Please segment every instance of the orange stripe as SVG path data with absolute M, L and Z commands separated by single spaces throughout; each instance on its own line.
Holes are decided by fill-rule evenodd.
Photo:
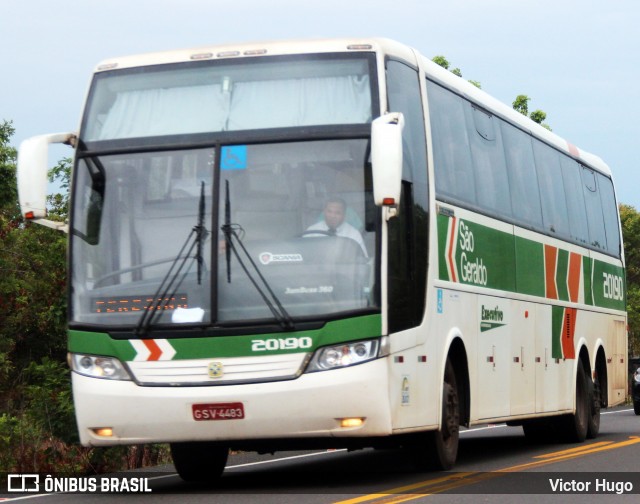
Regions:
M 154 340 L 149 339 L 147 340 L 142 340 L 143 342 L 150 352 L 150 356 L 146 359 L 149 361 L 158 361 L 162 354 L 162 349 L 158 346 Z
M 566 308 L 564 314 L 562 336 L 561 340 L 563 355 L 564 359 L 575 359 L 575 349 L 574 340 L 576 321 L 577 313 L 577 309 L 573 308 Z
M 557 248 L 548 245 L 544 245 L 545 263 L 545 270 L 546 292 L 546 297 L 552 299 L 558 299 L 556 283 L 556 270 L 557 252 Z
M 581 273 L 581 265 L 582 255 L 575 253 L 571 253 L 570 256 L 569 262 L 568 285 L 570 301 L 574 303 L 578 301 Z
M 456 217 L 452 217 L 452 231 L 450 235 L 448 259 L 451 271 L 452 279 L 453 282 L 457 282 L 455 266 L 455 261 L 453 257 L 453 250 L 455 241 L 456 233 Z

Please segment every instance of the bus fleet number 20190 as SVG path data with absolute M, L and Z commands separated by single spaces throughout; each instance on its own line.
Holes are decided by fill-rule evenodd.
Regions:
M 604 272 L 603 273 L 603 294 L 605 298 L 616 300 L 620 301 L 623 300 L 623 294 L 624 290 L 623 281 L 622 277 Z
M 252 340 L 252 352 L 259 352 L 268 351 L 285 350 L 308 349 L 312 347 L 312 339 L 309 337 L 302 337 L 298 338 L 292 337 L 287 338 L 273 338 L 262 340 Z

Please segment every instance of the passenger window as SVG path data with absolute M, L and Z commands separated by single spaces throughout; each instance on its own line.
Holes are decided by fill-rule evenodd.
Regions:
M 540 191 L 544 229 L 548 233 L 564 238 L 570 238 L 569 223 L 561 165 L 559 152 L 535 139 L 534 144 L 534 154 L 539 177 Z
M 508 168 L 508 176 L 511 193 L 511 200 L 514 217 L 516 221 L 533 228 L 542 229 L 542 216 L 539 189 L 531 140 L 530 136 L 518 129 L 506 123 L 502 123 L 501 128 L 506 160 Z
M 564 186 L 567 205 L 569 224 L 569 236 L 578 243 L 587 245 L 589 242 L 589 234 L 586 213 L 584 195 L 581 189 L 582 185 L 580 172 L 581 168 L 579 164 L 568 157 L 562 156 L 561 161 L 562 175 Z
M 427 86 L 429 99 L 431 126 L 432 132 L 436 191 L 439 195 L 452 198 L 457 201 L 469 204 L 476 205 L 475 182 L 475 177 L 470 153 L 469 140 L 465 123 L 465 108 L 466 102 L 459 97 L 428 80 Z
M 511 215 L 512 212 L 507 171 L 501 134 L 495 132 L 499 128 L 495 117 L 471 105 L 467 109 L 467 126 L 476 183 L 476 194 L 478 206 L 501 218 Z
M 594 171 L 588 168 L 583 166 L 581 171 L 582 175 L 583 187 L 589 232 L 590 245 L 599 249 L 606 250 L 606 237 L 602 207 L 602 202 L 599 195 L 596 180 L 596 175 Z
M 604 222 L 606 235 L 607 250 L 616 257 L 620 257 L 620 237 L 618 213 L 612 181 L 599 173 L 598 178 L 603 211 Z

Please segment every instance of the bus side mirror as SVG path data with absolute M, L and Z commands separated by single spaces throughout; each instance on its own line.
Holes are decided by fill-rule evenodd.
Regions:
M 55 143 L 61 143 L 73 145 L 76 137 L 71 133 L 60 133 L 33 137 L 23 141 L 20 146 L 18 154 L 17 171 L 17 179 L 19 199 L 22 216 L 27 220 L 52 228 L 66 231 L 67 225 L 64 223 L 47 220 L 46 198 L 48 181 L 48 157 L 49 145 Z
M 404 125 L 404 118 L 402 113 L 388 113 L 372 121 L 372 130 L 371 151 L 373 182 L 374 201 L 377 206 L 396 208 L 400 202 L 403 159 L 402 132 Z

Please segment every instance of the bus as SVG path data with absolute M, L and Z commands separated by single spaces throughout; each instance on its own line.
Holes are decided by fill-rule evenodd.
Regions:
M 18 161 L 19 200 L 26 220 L 69 230 L 68 349 L 80 442 L 86 447 L 169 442 L 177 473 L 186 481 L 213 480 L 223 472 L 230 449 L 264 452 L 294 449 L 400 447 L 420 467 L 453 468 L 462 427 L 498 421 L 521 427 L 528 438 L 579 441 L 598 435 L 601 410 L 625 401 L 627 346 L 625 270 L 620 223 L 610 169 L 601 159 L 574 146 L 403 44 L 384 39 L 339 39 L 240 44 L 109 59 L 98 66 L 93 76 L 78 132 L 38 136 L 21 143 Z M 69 143 L 74 150 L 69 223 L 46 219 L 47 153 L 51 143 Z

